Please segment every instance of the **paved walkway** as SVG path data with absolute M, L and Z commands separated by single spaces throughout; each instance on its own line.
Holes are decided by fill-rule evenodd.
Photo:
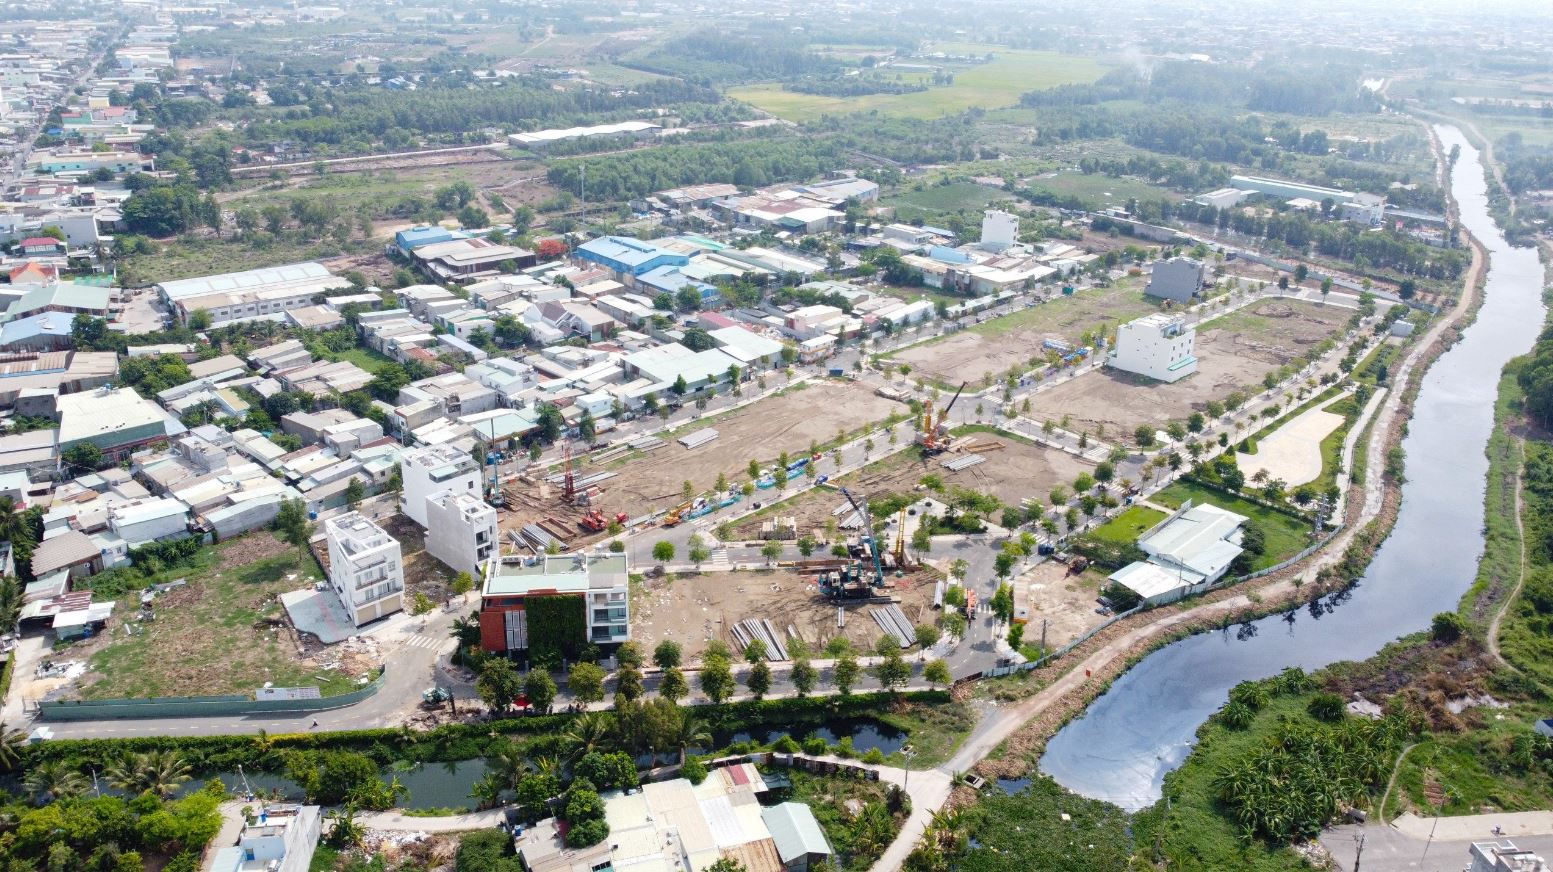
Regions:
M 1420 817 L 1410 812 L 1403 814 L 1392 821 L 1391 826 L 1400 832 L 1417 839 L 1429 839 L 1432 833 L 1435 840 L 1484 840 L 1534 835 L 1553 835 L 1553 811 L 1532 811 L 1443 817 Z M 1496 835 L 1493 830 L 1497 826 L 1503 831 Z
M 1518 848 L 1534 851 L 1545 858 L 1553 856 L 1553 836 L 1512 834 L 1496 837 L 1486 830 L 1480 835 L 1465 838 L 1455 832 L 1446 835 L 1445 820 L 1432 841 L 1425 835 L 1421 837 L 1383 825 L 1345 825 L 1325 831 L 1318 840 L 1332 855 L 1336 868 L 1345 872 L 1354 872 L 1359 837 L 1363 837 L 1363 849 L 1359 867 L 1364 872 L 1459 872 L 1468 867 L 1471 844 L 1475 841 L 1511 842 Z M 1508 814 L 1487 817 L 1507 818 Z

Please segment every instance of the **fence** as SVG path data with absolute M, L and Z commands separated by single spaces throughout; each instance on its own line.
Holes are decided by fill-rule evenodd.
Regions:
M 118 719 L 235 716 L 255 714 L 306 713 L 346 707 L 359 703 L 375 695 L 386 681 L 385 669 L 370 684 L 346 694 L 310 699 L 257 700 L 252 697 L 235 695 L 215 696 L 86 700 L 44 700 L 37 704 L 38 716 L 44 720 L 67 721 L 89 721 Z

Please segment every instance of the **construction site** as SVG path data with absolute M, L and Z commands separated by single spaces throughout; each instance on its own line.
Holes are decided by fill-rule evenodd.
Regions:
M 929 494 L 922 480 L 931 474 L 941 480 L 946 491 L 962 487 L 995 497 L 1005 505 L 1018 506 L 1026 499 L 1041 500 L 1054 486 L 1070 483 L 1080 472 L 1092 470 L 1094 465 L 1059 449 L 1044 447 L 1014 436 L 976 432 L 955 437 L 950 448 L 924 456 L 922 451 L 902 450 L 838 480 L 840 484 L 876 500 L 891 495 L 912 493 Z M 773 516 L 793 519 L 797 532 L 825 543 L 831 533 L 842 534 L 860 529 L 860 520 L 835 488 L 821 487 L 785 502 L 769 511 L 745 519 L 733 525 L 733 538 L 751 540 L 760 538 L 763 525 Z
M 509 539 L 535 527 L 568 549 L 593 542 L 615 521 L 633 528 L 664 512 L 657 520 L 670 524 L 707 506 L 684 506 L 681 512 L 672 511 L 684 503 L 683 483 L 689 480 L 698 495 L 713 488 L 720 473 L 731 483 L 747 479 L 751 459 L 767 466 L 787 451 L 793 464 L 809 461 L 809 445 L 834 441 L 839 431 L 856 432 L 906 408 L 851 381 L 797 383 L 787 391 L 724 415 L 706 418 L 660 436 L 640 436 L 591 453 L 577 453 L 562 469 L 523 475 L 504 483 L 500 526 Z M 768 488 L 774 483 L 766 479 L 759 484 Z
M 1097 599 L 1108 582 L 1104 573 L 1090 567 L 1071 566 L 1059 560 L 1050 560 L 1038 564 L 1015 581 L 1015 616 L 1026 625 L 1024 640 L 1031 644 L 1041 644 L 1043 633 L 1047 649 L 1071 642 L 1108 617 L 1099 607 Z
M 1201 410 L 1208 400 L 1222 400 L 1235 390 L 1250 394 L 1260 390 L 1262 378 L 1336 333 L 1353 314 L 1353 310 L 1288 299 L 1268 299 L 1199 326 L 1196 341 L 1197 371 L 1190 377 L 1168 384 L 1103 368 L 1032 395 L 1032 410 L 1028 416 L 1036 420 L 1070 418 L 1069 430 L 1129 434 L 1142 424 L 1162 426 Z

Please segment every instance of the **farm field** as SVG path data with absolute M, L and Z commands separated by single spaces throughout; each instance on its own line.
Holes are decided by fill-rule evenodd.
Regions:
M 1102 425 L 1112 433 L 1131 434 L 1141 423 L 1159 426 L 1201 410 L 1209 399 L 1222 399 L 1233 391 L 1253 389 L 1263 377 L 1336 332 L 1351 315 L 1351 310 L 1290 300 L 1276 299 L 1260 301 L 1244 310 L 1216 319 L 1197 332 L 1198 372 L 1170 385 L 1106 369 L 1089 373 L 1032 396 L 1032 419 L 1071 417 L 1072 428 L 1096 433 Z
M 352 690 L 366 669 L 324 669 L 320 661 L 298 653 L 299 643 L 277 595 L 309 586 L 322 575 L 310 556 L 262 531 L 233 539 L 201 553 L 195 565 L 170 572 L 158 583 L 184 578 L 188 581 L 155 599 L 155 621 L 139 622 L 131 619 L 139 609 L 139 589 L 119 599 L 116 616 L 124 620 L 110 632 L 71 650 L 67 657 L 87 656 L 89 670 L 79 683 L 81 697 L 88 699 L 248 693 L 270 681 L 279 686 L 319 686 L 326 696 Z M 135 626 L 136 634 L 126 635 L 127 626 Z
M 882 205 L 896 208 L 896 220 L 908 220 L 914 216 L 966 210 L 981 210 L 996 202 L 1011 199 L 1009 193 L 982 184 L 961 181 L 945 185 L 932 185 L 920 190 L 909 190 L 884 200 Z
M 1075 197 L 1094 209 L 1117 205 L 1125 205 L 1128 199 L 1171 199 L 1180 195 L 1168 189 L 1133 178 L 1081 173 L 1074 171 L 1056 171 L 1039 175 L 1025 180 L 1025 185 L 1032 190 L 1049 192 L 1058 197 Z
M 801 572 L 791 569 L 689 574 L 650 579 L 632 590 L 632 637 L 648 652 L 666 638 L 680 643 L 687 662 L 697 661 L 711 639 L 733 642 L 728 629 L 741 620 L 767 618 L 781 633 L 791 626 L 816 652 L 837 635 L 844 635 L 861 649 L 871 650 L 882 631 L 867 612 L 880 606 L 858 604 L 846 606 L 845 628 L 837 628 L 837 603 L 820 595 L 812 572 Z M 915 623 L 933 622 L 932 599 L 938 575 L 930 569 L 919 569 L 902 578 L 891 577 L 904 614 Z
M 975 325 L 936 340 L 919 344 L 889 357 L 892 362 L 909 364 L 921 375 L 943 385 L 957 386 L 961 381 L 977 382 L 990 375 L 996 379 L 1013 367 L 1028 368 L 1030 359 L 1042 356 L 1041 341 L 1053 337 L 1075 342 L 1080 335 L 1102 324 L 1113 326 L 1157 310 L 1157 305 L 1143 296 L 1141 279 L 1127 279 L 1108 288 L 1084 289 L 1071 296 L 1058 296 L 1033 307 Z
M 784 119 L 799 122 L 816 120 L 825 115 L 876 111 L 888 116 L 928 119 L 954 114 L 973 107 L 991 109 L 1014 105 L 1026 91 L 1069 84 L 1094 82 L 1104 74 L 1107 66 L 1091 58 L 1067 55 L 1058 52 L 1010 50 L 995 46 L 937 46 L 944 51 L 993 52 L 994 61 L 956 70 L 954 84 L 911 94 L 882 94 L 842 98 L 783 91 L 779 84 L 760 84 L 730 89 L 728 95 Z

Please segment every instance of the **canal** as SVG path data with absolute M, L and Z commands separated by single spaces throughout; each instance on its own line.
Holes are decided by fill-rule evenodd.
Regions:
M 1434 614 L 1454 609 L 1474 578 L 1483 547 L 1483 503 L 1487 465 L 1484 449 L 1491 430 L 1497 382 L 1507 360 L 1530 349 L 1543 323 L 1543 269 L 1534 249 L 1510 247 L 1489 216 L 1485 177 L 1478 153 L 1455 127 L 1436 127 L 1446 152 L 1461 148 L 1449 180 L 1465 226 L 1487 249 L 1491 259 L 1479 318 L 1426 374 L 1404 442 L 1406 477 L 1397 524 L 1356 586 L 1304 608 L 1220 632 L 1191 637 L 1158 650 L 1119 678 L 1110 690 L 1053 738 L 1041 761 L 1041 769 L 1072 791 L 1134 811 L 1158 801 L 1164 776 L 1185 761 L 1199 726 L 1226 701 L 1228 690 L 1240 682 L 1268 677 L 1291 665 L 1313 670 L 1337 661 L 1366 659 L 1395 638 L 1425 628 Z

